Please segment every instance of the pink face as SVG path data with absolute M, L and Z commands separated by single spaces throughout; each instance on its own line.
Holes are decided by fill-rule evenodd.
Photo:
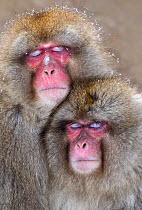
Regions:
M 75 122 L 67 125 L 66 130 L 67 130 L 67 134 L 69 141 L 69 158 L 71 166 L 75 172 L 77 172 L 83 174 L 90 173 L 94 171 L 98 171 L 101 168 L 102 162 L 101 141 L 106 134 L 107 126 L 108 128 L 108 123 L 104 121 L 100 122 L 95 122 L 87 121 L 89 122 L 79 121 L 79 122 Z
M 68 60 L 71 55 L 71 50 L 69 47 L 63 46 L 56 46 L 55 44 L 51 43 L 45 43 L 47 44 L 42 44 L 31 52 L 26 57 L 27 64 L 31 67 L 35 73 L 33 84 L 38 96 L 46 102 L 47 101 L 55 101 L 55 102 L 59 101 L 65 97 L 69 91 L 70 79 L 65 69 L 65 65 L 67 64 Z

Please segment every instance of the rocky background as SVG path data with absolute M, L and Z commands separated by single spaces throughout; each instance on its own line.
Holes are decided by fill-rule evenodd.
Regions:
M 58 0 L 56 3 L 59 5 L 67 5 L 72 8 L 76 8 L 82 11 L 86 11 L 87 15 L 90 16 L 92 21 L 95 22 L 96 19 L 100 26 L 103 26 L 101 33 L 101 38 L 103 38 L 108 48 L 113 54 L 114 52 L 115 57 L 120 59 L 120 61 L 117 65 L 117 69 L 125 76 L 129 78 L 139 85 L 139 86 L 142 91 L 142 0 Z M 13 18 L 19 13 L 29 10 L 33 9 L 38 10 L 46 8 L 51 5 L 55 5 L 54 1 L 46 0 L 0 0 L 0 32 L 2 32 L 4 25 L 8 20 Z

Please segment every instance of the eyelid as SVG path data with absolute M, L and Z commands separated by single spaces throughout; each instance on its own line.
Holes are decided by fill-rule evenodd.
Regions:
M 29 55 L 35 57 L 41 54 L 42 50 L 36 50 L 32 51 Z
M 77 123 L 71 123 L 70 126 L 72 129 L 80 128 L 81 126 L 81 124 Z
M 100 128 L 103 124 L 103 122 L 93 122 L 89 124 L 89 127 L 92 128 Z
M 65 48 L 62 46 L 56 46 L 52 48 L 52 51 L 59 52 L 63 51 Z

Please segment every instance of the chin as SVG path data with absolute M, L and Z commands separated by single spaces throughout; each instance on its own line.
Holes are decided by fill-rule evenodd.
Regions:
M 52 108 L 56 105 L 58 105 L 67 95 L 69 91 L 69 90 L 68 86 L 67 88 L 59 88 L 49 89 L 43 90 L 38 92 L 38 98 L 39 96 L 42 102 L 42 104 L 48 105 L 53 107 Z
M 94 161 L 79 161 L 71 162 L 71 166 L 74 172 L 75 171 L 76 173 L 83 174 L 91 174 L 91 173 L 100 171 L 101 163 L 101 162 L 97 160 L 98 161 L 92 160 Z

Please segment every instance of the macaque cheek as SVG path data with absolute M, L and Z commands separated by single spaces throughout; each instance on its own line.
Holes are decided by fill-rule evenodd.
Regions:
M 100 141 L 96 139 L 93 140 L 88 138 L 88 139 L 81 139 L 77 142 L 76 143 L 72 142 L 70 145 L 69 152 L 69 159 L 71 167 L 75 172 L 82 174 L 86 174 L 94 172 L 100 171 L 102 164 L 102 154 L 101 150 Z

